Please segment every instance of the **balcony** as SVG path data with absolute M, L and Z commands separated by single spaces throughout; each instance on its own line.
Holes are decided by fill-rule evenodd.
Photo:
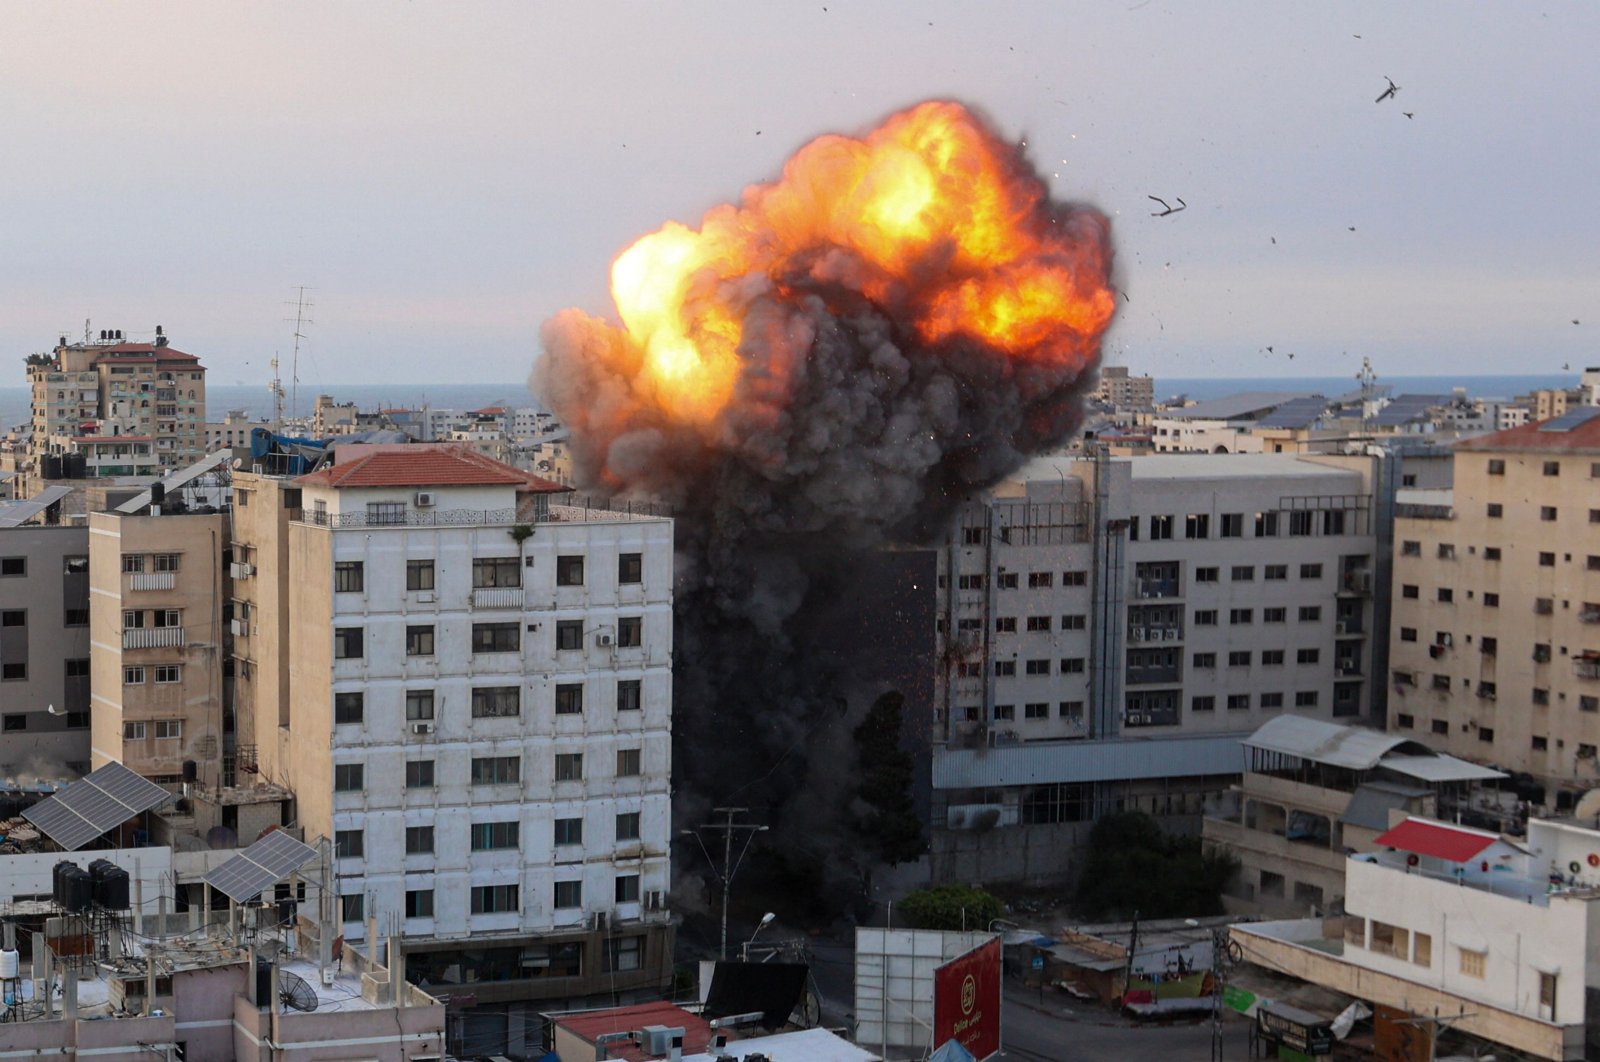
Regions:
M 1362 569 L 1346 571 L 1341 578 L 1338 594 L 1365 596 L 1372 594 L 1372 572 Z
M 1137 592 L 1139 597 L 1144 599 L 1165 598 L 1174 598 L 1179 596 L 1179 583 L 1175 580 L 1146 578 L 1137 580 Z
M 1573 663 L 1575 676 L 1581 679 L 1600 679 L 1600 656 L 1593 656 L 1586 654 L 1574 659 Z
M 165 571 L 163 572 L 136 572 L 130 574 L 129 583 L 130 590 L 135 591 L 170 590 L 175 588 L 175 572 Z
M 512 587 L 475 588 L 472 592 L 472 608 L 477 609 L 524 609 L 524 592 L 522 586 Z
M 1182 668 L 1176 664 L 1168 666 L 1129 666 L 1126 670 L 1126 681 L 1128 685 L 1151 684 L 1174 684 L 1182 681 Z
M 1176 642 L 1181 641 L 1183 636 L 1181 627 L 1175 626 L 1130 626 L 1128 630 L 1128 640 L 1132 643 Z
M 123 634 L 123 649 L 137 649 L 167 647 L 180 647 L 185 645 L 185 632 L 181 626 L 124 629 Z

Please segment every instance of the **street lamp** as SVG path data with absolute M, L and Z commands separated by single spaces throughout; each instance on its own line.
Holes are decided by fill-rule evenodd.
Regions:
M 749 939 L 742 945 L 742 962 L 749 963 L 749 949 L 762 929 L 773 922 L 777 917 L 774 912 L 767 912 L 762 918 Z

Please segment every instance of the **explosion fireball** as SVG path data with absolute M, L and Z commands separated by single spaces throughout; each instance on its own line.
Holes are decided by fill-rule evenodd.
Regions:
M 823 837 L 853 762 L 848 749 L 828 747 L 854 724 L 819 725 L 819 709 L 849 689 L 849 675 L 825 674 L 812 640 L 819 616 L 882 544 L 931 542 L 958 502 L 1071 435 L 1113 311 L 1108 220 L 1092 208 L 1055 201 L 1024 156 L 960 104 L 935 100 L 894 115 L 861 137 L 825 135 L 799 149 L 776 182 L 746 188 L 738 205 L 717 206 L 694 228 L 671 222 L 623 251 L 612 266 L 611 289 L 620 325 L 567 309 L 545 323 L 533 390 L 570 429 L 577 479 L 585 488 L 670 502 L 677 511 L 679 559 L 674 723 L 679 804 L 723 798 L 762 779 L 774 820 L 805 799 L 808 836 Z M 738 765 L 684 752 L 717 746 L 742 748 Z

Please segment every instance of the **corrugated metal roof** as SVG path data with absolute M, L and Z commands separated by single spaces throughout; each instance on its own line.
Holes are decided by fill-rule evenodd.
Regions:
M 1428 795 L 1431 791 L 1423 788 L 1411 788 L 1378 783 L 1370 783 L 1357 787 L 1339 821 L 1379 831 L 1387 830 L 1389 826 L 1389 814 L 1391 810 L 1404 808 L 1412 797 Z
M 1430 409 L 1446 406 L 1455 400 L 1455 395 L 1433 395 L 1403 394 L 1396 397 L 1378 411 L 1372 421 L 1379 426 L 1399 426 L 1420 419 L 1425 419 Z
M 1382 767 L 1429 782 L 1489 780 L 1507 777 L 1506 773 L 1443 754 L 1433 755 L 1416 755 L 1392 754 L 1384 757 L 1381 762 Z
M 1157 417 L 1173 419 L 1209 419 L 1225 420 L 1241 418 L 1269 410 L 1293 400 L 1308 397 L 1309 392 L 1287 392 L 1254 391 L 1245 392 L 1195 404 L 1191 406 L 1160 411 Z
M 1277 407 L 1257 421 L 1257 427 L 1295 429 L 1307 427 L 1317 422 L 1330 404 L 1328 399 L 1319 394 L 1290 400 Z
M 54 504 L 71 493 L 72 488 L 61 486 L 50 486 L 29 499 L 0 503 L 0 527 L 16 527 L 21 526 L 45 511 L 50 505 Z
M 1281 753 L 1325 764 L 1357 770 L 1370 770 L 1391 750 L 1408 742 L 1406 738 L 1364 728 L 1343 726 L 1297 716 L 1281 716 L 1268 721 L 1244 741 L 1245 745 L 1265 751 Z
M 1241 733 L 1147 738 L 1042 742 L 978 749 L 935 749 L 933 768 L 933 784 L 938 790 L 1072 782 L 1242 774 L 1245 764 Z

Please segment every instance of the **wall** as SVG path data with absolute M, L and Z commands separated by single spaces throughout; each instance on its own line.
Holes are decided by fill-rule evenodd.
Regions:
M 19 897 L 50 896 L 52 889 L 52 870 L 56 863 L 64 860 L 73 862 L 86 870 L 89 863 L 97 859 L 107 859 L 128 871 L 130 876 L 130 903 L 135 886 L 134 879 L 141 881 L 150 914 L 156 914 L 155 898 L 162 879 L 170 876 L 173 860 L 172 850 L 163 846 L 137 849 L 111 849 L 72 853 L 48 852 L 0 856 L 0 903 L 9 903 Z
M 0 576 L 0 612 L 24 611 L 25 626 L 0 628 L 0 662 L 26 664 L 26 679 L 0 680 L 0 712 L 7 724 L 0 732 L 0 778 L 31 774 L 50 779 L 74 777 L 90 763 L 89 676 L 67 677 L 66 661 L 90 661 L 90 628 L 87 622 L 67 627 L 67 611 L 89 609 L 87 571 L 67 572 L 67 558 L 88 558 L 88 530 L 69 526 L 28 526 L 0 529 L 0 558 L 25 558 L 25 576 Z M 60 714 L 52 715 L 46 710 L 53 705 Z

